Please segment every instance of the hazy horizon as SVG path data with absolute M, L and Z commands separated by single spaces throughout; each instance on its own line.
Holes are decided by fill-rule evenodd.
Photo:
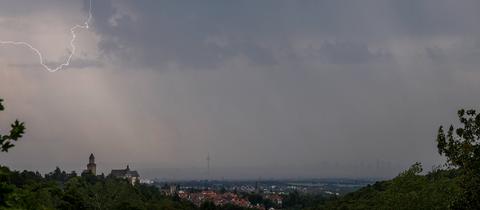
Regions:
M 4 98 L 6 110 L 0 113 L 0 130 L 4 133 L 14 119 L 26 122 L 26 134 L 10 152 L 0 154 L 0 164 L 16 169 L 50 172 L 58 166 L 67 171 L 85 169 L 90 153 L 95 153 L 99 172 L 109 173 L 111 169 L 123 168 L 128 164 L 143 177 L 202 179 L 206 176 L 207 154 L 211 157 L 211 177 L 217 179 L 259 178 L 393 177 L 415 162 L 421 162 L 426 170 L 445 162 L 437 152 L 435 139 L 438 126 L 456 123 L 456 111 L 461 108 L 479 108 L 480 50 L 480 2 L 472 0 L 401 0 L 331 1 L 313 0 L 220 1 L 92 0 L 92 17 L 89 30 L 78 30 L 75 44 L 77 48 L 69 67 L 51 74 L 39 65 L 37 55 L 26 47 L 0 45 L 0 98 Z M 83 23 L 88 12 L 88 0 L 5 0 L 0 2 L 0 40 L 27 41 L 42 51 L 49 65 L 63 62 L 70 51 L 70 27 Z
M 177 166 L 166 164 L 138 163 L 127 162 L 123 163 L 115 162 L 106 162 L 96 159 L 97 169 L 97 174 L 103 174 L 108 175 L 112 169 L 125 169 L 128 164 L 130 169 L 139 171 L 143 178 L 175 181 L 182 180 L 255 180 L 261 179 L 265 180 L 274 179 L 303 179 L 328 178 L 377 179 L 386 179 L 397 175 L 402 171 L 409 167 L 409 165 L 400 165 L 389 162 L 380 162 L 367 163 L 363 162 L 355 163 L 348 163 L 330 162 L 324 161 L 315 165 L 309 165 L 301 164 L 298 166 L 275 165 L 255 166 L 249 166 L 245 165 L 241 166 L 221 167 L 217 167 L 211 161 L 210 176 L 208 174 L 207 163 L 194 167 Z M 13 170 L 26 170 L 37 171 L 43 174 L 51 172 L 57 167 L 43 166 L 36 163 L 32 163 L 12 162 L 9 166 L 14 165 Z M 57 165 L 62 170 L 69 172 L 74 171 L 78 174 L 85 170 L 88 158 L 84 158 L 83 161 L 63 163 L 63 165 Z M 355 174 L 350 173 L 352 169 L 361 171 Z M 286 170 L 286 168 L 296 171 L 298 173 L 293 173 Z M 163 165 L 153 169 L 152 165 Z M 375 172 L 373 174 L 366 171 Z M 424 169 L 429 170 L 429 168 Z

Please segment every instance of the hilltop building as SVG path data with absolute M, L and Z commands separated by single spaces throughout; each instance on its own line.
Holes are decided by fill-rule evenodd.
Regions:
M 115 169 L 111 171 L 110 176 L 114 176 L 113 177 L 126 179 L 133 185 L 135 185 L 136 182 L 140 181 L 140 177 L 137 171 L 134 171 L 130 170 L 129 165 L 127 165 L 126 169 Z
M 82 172 L 85 173 L 92 173 L 90 174 L 96 175 L 96 169 L 95 158 L 93 154 L 93 152 L 89 157 L 89 163 L 87 165 L 87 169 Z

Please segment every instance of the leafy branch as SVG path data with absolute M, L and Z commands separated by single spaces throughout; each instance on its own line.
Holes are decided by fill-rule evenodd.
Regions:
M 11 124 L 11 128 L 8 134 L 9 135 L 4 135 L 0 134 L 0 148 L 1 152 L 8 152 L 8 150 L 14 146 L 13 142 L 16 141 L 22 137 L 25 131 L 25 127 L 24 122 L 20 122 L 16 119 L 15 122 Z M 4 111 L 5 108 L 2 103 L 4 99 L 0 99 L 0 111 Z

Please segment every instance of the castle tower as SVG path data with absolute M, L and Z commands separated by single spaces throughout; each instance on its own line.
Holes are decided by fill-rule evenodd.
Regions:
M 96 175 L 96 169 L 95 158 L 93 154 L 94 153 L 92 153 L 89 158 L 89 162 L 87 166 L 87 171 L 91 172 L 94 175 Z

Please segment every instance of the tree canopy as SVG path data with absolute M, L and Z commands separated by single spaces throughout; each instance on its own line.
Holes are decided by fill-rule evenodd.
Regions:
M 451 125 L 446 134 L 441 125 L 438 131 L 437 142 L 438 152 L 446 157 L 448 166 L 458 169 L 462 176 L 461 177 L 460 186 L 462 190 L 462 195 L 458 197 L 451 206 L 457 209 L 480 209 L 480 127 L 480 116 L 474 109 L 466 110 L 462 109 L 458 111 L 458 115 L 460 123 L 459 127 L 455 129 L 453 125 Z

